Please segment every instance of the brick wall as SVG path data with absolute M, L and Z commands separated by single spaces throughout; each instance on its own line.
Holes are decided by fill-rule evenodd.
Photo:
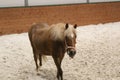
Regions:
M 19 33 L 28 31 L 28 30 L 31 25 L 32 24 L 36 22 L 45 22 L 49 24 L 52 24 L 62 22 L 67 22 L 72 24 L 77 23 L 78 25 L 82 25 L 95 24 L 102 23 L 113 22 L 120 21 L 120 2 L 116 2 L 114 3 L 103 3 L 97 4 L 82 4 L 74 5 L 56 6 L 52 6 L 36 7 L 18 8 L 1 8 L 0 11 L 0 35 L 14 33 Z

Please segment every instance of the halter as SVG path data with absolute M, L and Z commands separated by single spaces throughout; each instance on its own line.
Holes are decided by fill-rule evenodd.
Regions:
M 72 49 L 76 50 L 75 47 L 71 46 L 68 46 L 66 42 L 66 41 L 65 39 L 66 50 L 68 55 L 70 55 L 70 51 L 69 53 L 68 49 Z
M 77 50 L 74 48 L 76 47 L 70 46 L 68 46 L 66 42 L 66 39 L 65 42 L 66 50 L 71 49 Z

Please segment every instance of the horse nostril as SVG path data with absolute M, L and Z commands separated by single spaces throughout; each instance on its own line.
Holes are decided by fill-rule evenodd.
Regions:
M 75 56 L 76 52 L 76 50 L 74 49 L 69 49 L 68 51 L 67 49 L 67 54 L 72 58 Z
M 76 53 L 76 51 L 70 51 L 70 55 L 75 55 Z

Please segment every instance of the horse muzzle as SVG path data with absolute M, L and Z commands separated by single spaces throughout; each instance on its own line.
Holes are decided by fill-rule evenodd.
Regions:
M 68 48 L 67 51 L 67 55 L 68 53 L 69 57 L 73 58 L 75 56 L 76 52 L 75 48 Z

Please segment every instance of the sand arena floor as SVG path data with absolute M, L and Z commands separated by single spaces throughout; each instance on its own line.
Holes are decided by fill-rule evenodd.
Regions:
M 62 67 L 64 74 L 64 80 L 120 80 L 120 22 L 114 22 L 116 23 L 111 23 L 94 25 L 90 25 L 84 26 L 77 28 L 77 46 L 76 44 L 77 49 L 77 53 L 74 58 L 75 59 L 69 59 L 69 56 L 66 54 L 64 58 L 62 63 Z M 16 34 L 6 35 L 0 36 L 0 80 L 57 80 L 56 77 L 56 67 L 51 57 L 48 57 L 48 61 L 43 63 L 43 65 L 40 70 L 38 76 L 35 70 L 35 64 L 33 58 L 32 50 L 29 42 L 27 33 L 23 33 L 21 34 Z

